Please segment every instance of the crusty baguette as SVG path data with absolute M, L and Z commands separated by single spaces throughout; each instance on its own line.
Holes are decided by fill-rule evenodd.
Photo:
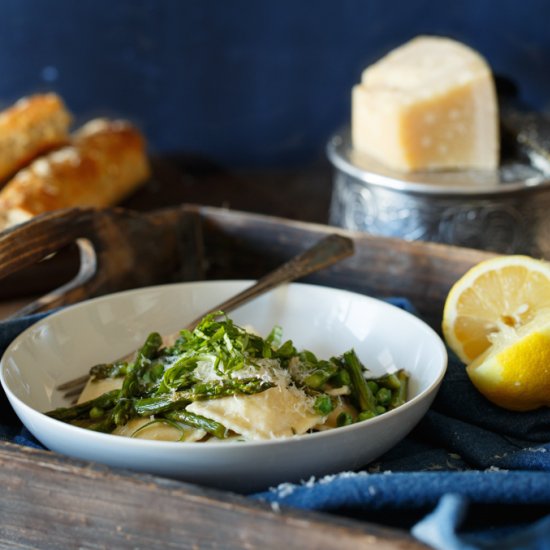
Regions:
M 22 98 L 13 105 L 0 113 L 0 181 L 4 180 L 37 156 L 47 151 L 69 142 L 69 128 L 71 121 L 71 116 L 66 109 L 62 100 L 55 93 L 47 93 Z
M 93 119 L 74 134 L 71 145 L 59 149 L 37 159 L 16 174 L 0 192 L 0 205 L 1 229 L 26 221 L 36 215 L 49 211 L 76 206 L 105 207 L 115 205 L 132 192 L 148 178 L 150 171 L 144 138 L 136 128 L 125 120 Z

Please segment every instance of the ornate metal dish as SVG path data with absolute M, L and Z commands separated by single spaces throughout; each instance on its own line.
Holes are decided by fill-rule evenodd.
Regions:
M 545 156 L 518 146 L 502 162 L 499 170 L 495 172 L 469 171 L 439 172 L 404 174 L 390 170 L 374 160 L 352 149 L 349 130 L 345 130 L 332 137 L 327 146 L 327 154 L 335 169 L 330 210 L 330 223 L 340 227 L 409 240 L 431 241 L 503 253 L 521 253 L 550 258 L 550 164 Z

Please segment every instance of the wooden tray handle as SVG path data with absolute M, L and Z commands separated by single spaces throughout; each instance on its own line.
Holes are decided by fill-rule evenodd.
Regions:
M 61 287 L 33 302 L 11 316 L 18 317 L 46 310 L 110 292 L 164 282 L 178 272 L 179 263 L 182 259 L 181 248 L 183 243 L 190 243 L 189 233 L 196 234 L 198 221 L 182 209 L 176 208 L 144 214 L 122 209 L 71 208 L 44 214 L 0 234 L 0 279 L 37 263 L 72 243 L 76 243 L 80 252 L 80 268 L 76 277 Z M 186 254 L 187 259 L 193 258 L 193 254 Z
M 22 269 L 30 266 L 74 242 L 80 237 L 88 237 L 92 234 L 94 210 L 89 209 L 69 209 L 43 214 L 23 224 L 12 227 L 0 234 L 0 279 Z

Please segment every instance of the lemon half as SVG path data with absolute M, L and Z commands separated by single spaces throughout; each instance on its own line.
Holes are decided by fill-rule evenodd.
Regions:
M 467 366 L 467 372 L 474 385 L 492 402 L 507 409 L 524 411 L 550 404 L 550 263 L 525 256 L 512 255 L 492 258 L 475 266 L 456 282 L 449 292 L 444 308 L 442 328 L 444 337 L 448 345 Z
M 494 338 L 492 346 L 483 354 L 467 366 L 467 372 L 470 379 L 475 386 L 487 399 L 504 408 L 517 411 L 526 411 L 550 405 L 550 320 L 537 319 L 516 330 L 504 331 Z

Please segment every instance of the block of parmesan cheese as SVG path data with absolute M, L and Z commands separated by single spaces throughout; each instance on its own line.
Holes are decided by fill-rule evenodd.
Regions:
M 355 86 L 352 93 L 352 141 L 354 149 L 367 154 L 389 167 L 404 172 L 452 169 L 496 169 L 499 162 L 499 137 L 498 108 L 493 76 L 490 67 L 480 54 L 462 43 L 443 37 L 419 36 L 395 50 L 364 70 L 360 84 Z

